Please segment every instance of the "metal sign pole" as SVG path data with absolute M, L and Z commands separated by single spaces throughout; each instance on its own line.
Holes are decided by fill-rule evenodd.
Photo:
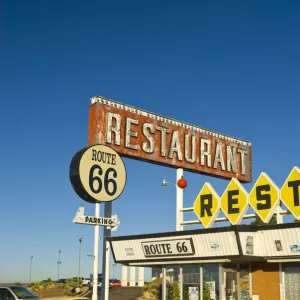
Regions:
M 99 225 L 95 225 L 94 244 L 94 256 L 93 275 L 93 291 L 92 300 L 98 300 L 98 263 L 99 243 Z M 100 217 L 100 203 L 96 203 L 95 206 L 95 215 L 96 217 Z
M 180 224 L 183 222 L 183 211 L 182 213 L 183 205 L 183 189 L 181 188 L 177 185 L 178 180 L 182 178 L 183 176 L 183 170 L 182 168 L 178 168 L 176 171 L 176 231 L 182 231 L 183 229 L 183 225 Z M 180 286 L 180 300 L 183 300 L 183 278 L 182 265 L 179 266 Z
M 110 266 L 110 245 L 108 241 L 105 239 L 110 236 L 111 236 L 111 228 L 109 227 L 104 227 L 103 249 L 103 257 L 102 270 L 103 268 L 102 275 L 102 279 L 101 296 L 101 300 L 108 300 L 109 298 L 109 286 Z M 111 218 L 112 210 L 112 202 L 106 202 L 105 205 L 105 217 L 110 218 Z

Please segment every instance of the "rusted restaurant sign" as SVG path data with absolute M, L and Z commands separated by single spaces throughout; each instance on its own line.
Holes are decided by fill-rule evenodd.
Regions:
M 117 151 L 121 155 L 127 157 L 176 168 L 182 168 L 189 171 L 201 173 L 222 178 L 236 178 L 242 182 L 251 182 L 252 178 L 251 147 L 251 143 L 246 141 L 235 138 L 222 134 L 152 113 L 102 97 L 96 96 L 91 99 L 89 118 L 88 141 L 88 145 L 101 144 L 108 145 Z

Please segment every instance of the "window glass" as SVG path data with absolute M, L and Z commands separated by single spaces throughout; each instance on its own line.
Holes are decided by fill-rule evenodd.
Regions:
M 36 296 L 27 289 L 23 287 L 19 286 L 21 287 L 11 287 L 11 290 L 15 293 L 18 298 L 23 299 L 29 299 L 38 297 Z
M 240 290 L 240 299 L 243 300 L 249 300 L 251 299 L 250 294 L 250 280 L 249 265 L 247 264 L 240 264 L 240 276 L 239 280 Z
M 214 299 L 218 300 L 220 296 L 219 287 L 219 265 L 217 264 L 203 264 L 203 300 L 207 300 Z
M 188 299 L 199 300 L 200 298 L 200 264 L 191 264 L 187 265 L 183 265 L 183 300 L 190 300 Z
M 10 299 L 14 299 L 14 297 L 10 291 L 8 289 L 4 288 L 0 288 L 0 300 Z
M 166 273 L 167 287 L 166 292 L 167 290 L 167 298 L 168 300 L 179 299 L 180 295 L 180 286 L 179 282 L 180 278 L 179 277 L 180 269 L 179 265 L 170 265 L 166 266 Z

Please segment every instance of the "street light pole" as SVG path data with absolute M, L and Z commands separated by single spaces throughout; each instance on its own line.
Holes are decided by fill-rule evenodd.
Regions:
M 184 179 L 185 183 L 184 187 L 180 186 L 179 181 L 184 178 L 183 177 L 183 169 L 179 167 L 176 171 L 176 183 L 168 182 L 167 182 L 165 178 L 162 183 L 163 187 L 170 183 L 175 185 L 176 189 L 176 231 L 183 231 L 184 229 L 183 225 L 181 224 L 183 221 L 183 211 L 182 213 L 183 205 L 183 188 L 186 187 L 186 182 Z M 182 265 L 179 266 L 180 286 L 180 300 L 184 299 L 183 298 L 183 287 L 182 280 L 183 278 Z M 165 297 L 166 293 L 166 271 L 165 267 L 162 268 L 163 278 L 163 297 Z
M 78 274 L 78 285 L 79 287 L 79 283 L 80 281 L 79 282 L 80 278 L 80 267 L 81 253 L 81 244 L 83 240 L 83 238 L 79 238 L 79 244 L 80 242 L 79 251 L 79 259 Z
M 33 256 L 31 256 L 30 261 L 30 283 L 31 281 L 32 267 L 32 262 Z
M 60 263 L 61 265 L 60 255 L 62 251 L 60 248 L 58 255 L 58 259 L 57 263 L 58 267 L 58 281 L 60 278 L 60 272 L 59 274 L 60 270 Z

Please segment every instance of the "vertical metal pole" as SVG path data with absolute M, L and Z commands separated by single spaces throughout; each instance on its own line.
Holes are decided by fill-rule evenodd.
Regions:
M 182 265 L 180 265 L 179 268 L 180 280 L 179 284 L 181 285 L 179 285 L 180 291 L 180 300 L 184 299 L 183 298 L 183 272 Z
M 167 289 L 166 284 L 166 268 L 165 264 L 162 268 L 162 300 L 166 300 L 167 299 L 166 296 L 166 287 Z
M 181 224 L 183 218 L 182 217 L 183 211 L 182 213 L 183 205 L 183 189 L 177 186 L 177 182 L 183 175 L 183 169 L 179 168 L 176 172 L 176 231 L 181 231 L 183 230 L 183 226 Z
M 176 172 L 176 231 L 183 231 L 183 225 L 181 225 L 181 224 L 183 220 L 183 211 L 182 213 L 183 205 L 183 189 L 179 188 L 177 184 L 178 180 L 182 178 L 183 176 L 183 169 L 179 168 Z M 179 266 L 180 280 L 180 287 L 179 285 L 180 293 L 180 300 L 183 300 L 183 278 L 182 265 Z
M 203 300 L 203 266 L 201 263 L 200 268 L 200 287 L 199 291 L 200 295 L 200 300 Z
M 285 273 L 283 265 L 284 264 L 280 262 L 279 265 L 280 281 L 280 300 L 285 300 Z
M 94 256 L 93 275 L 93 289 L 92 300 L 98 300 L 98 263 L 99 243 L 99 225 L 95 225 L 94 240 Z M 95 217 L 100 217 L 100 203 L 96 203 L 95 206 Z
M 80 238 L 79 240 L 80 244 L 79 251 L 79 258 L 78 273 L 78 286 L 80 286 L 80 270 L 81 256 L 81 245 L 83 238 Z
M 31 256 L 30 261 L 30 283 L 31 281 L 32 267 L 32 262 L 33 256 Z
M 58 281 L 60 278 L 60 267 L 61 261 L 60 260 L 61 248 L 59 251 L 58 260 L 57 265 L 58 263 Z
M 279 214 L 282 212 L 282 208 L 280 203 L 277 208 L 276 216 L 277 218 L 277 224 L 283 224 L 283 215 Z
M 105 239 L 110 236 L 111 236 L 111 230 L 104 226 L 103 250 L 103 258 L 102 269 L 103 267 L 102 276 L 102 281 L 101 296 L 101 300 L 108 300 L 109 298 L 109 281 L 110 261 L 110 245 L 108 241 Z M 107 218 L 111 218 L 112 210 L 112 202 L 106 202 L 105 205 L 105 217 Z

